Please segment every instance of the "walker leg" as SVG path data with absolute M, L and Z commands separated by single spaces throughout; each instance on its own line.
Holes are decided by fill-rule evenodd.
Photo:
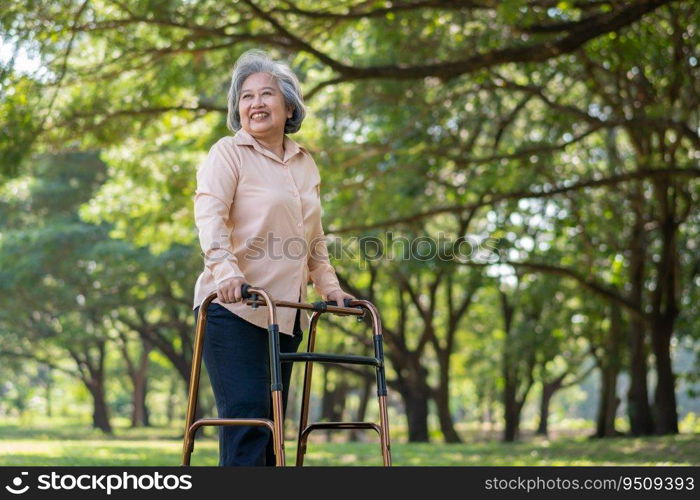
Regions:
M 205 300 L 199 310 L 198 314 L 192 360 L 191 365 L 191 373 L 189 383 L 188 400 L 185 423 L 182 461 L 182 465 L 190 465 L 191 455 L 194 448 L 194 432 L 190 432 L 191 427 L 194 422 L 196 412 L 200 377 L 201 371 L 201 362 L 202 356 L 208 305 L 211 301 Z
M 311 381 L 313 369 L 313 363 L 306 361 L 305 368 L 301 407 L 298 433 L 296 463 L 299 468 L 303 463 L 306 450 L 306 440 L 302 435 L 308 423 L 309 403 L 311 388 Z M 315 347 L 316 326 L 320 315 L 319 313 L 314 313 L 311 319 L 309 329 L 309 335 L 307 347 L 307 352 L 313 352 Z
M 273 442 L 276 460 L 276 467 L 285 466 L 284 442 L 283 419 L 283 413 L 282 390 L 277 390 L 272 393 L 273 411 L 273 424 L 274 428 L 273 435 Z
M 379 396 L 380 416 L 380 424 L 381 428 L 380 437 L 380 444 L 383 461 L 383 465 L 387 467 L 391 466 L 391 458 L 389 441 L 388 420 L 386 400 L 386 395 Z
M 271 392 L 273 411 L 273 442 L 276 459 L 276 466 L 285 466 L 284 445 L 283 416 L 283 407 L 282 394 L 283 386 L 281 376 L 280 347 L 279 336 L 279 328 L 277 324 L 273 323 L 268 326 L 269 338 L 269 354 L 271 386 Z

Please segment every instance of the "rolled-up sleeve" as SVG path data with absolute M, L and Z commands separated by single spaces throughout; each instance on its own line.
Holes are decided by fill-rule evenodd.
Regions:
M 239 171 L 235 161 L 230 154 L 225 154 L 221 141 L 211 147 L 207 157 L 201 165 L 197 172 L 197 184 L 194 201 L 195 222 L 198 229 L 200 245 L 204 254 L 204 263 L 212 274 L 217 285 L 229 278 L 244 276 L 232 251 L 230 235 L 232 231 L 231 208 L 237 187 Z
M 326 239 L 322 225 L 321 217 L 319 216 L 314 226 L 314 231 L 311 239 L 308 260 L 309 275 L 318 293 L 326 300 L 329 293 L 338 290 L 342 290 L 340 286 L 334 269 L 330 262 L 326 243 Z M 317 193 L 320 201 L 320 187 L 317 187 Z

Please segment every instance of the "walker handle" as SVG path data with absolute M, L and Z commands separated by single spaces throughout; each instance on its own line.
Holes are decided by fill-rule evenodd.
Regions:
M 345 298 L 343 301 L 343 306 L 340 307 L 351 308 L 350 303 L 356 299 Z M 336 301 L 326 301 L 326 305 L 331 306 L 338 307 Z
M 250 284 L 246 283 L 245 283 L 241 285 L 241 295 L 243 299 L 247 299 L 252 298 L 252 294 L 248 291 L 251 286 Z

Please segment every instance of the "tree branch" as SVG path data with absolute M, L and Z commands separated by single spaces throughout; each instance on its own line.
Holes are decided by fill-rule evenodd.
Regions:
M 695 178 L 700 177 L 700 168 L 688 168 L 671 167 L 658 169 L 644 168 L 626 173 L 598 179 L 593 179 L 551 187 L 541 187 L 536 190 L 532 189 L 505 193 L 495 193 L 491 195 L 484 195 L 481 201 L 471 204 L 457 204 L 438 207 L 406 216 L 398 217 L 374 223 L 361 225 L 353 225 L 337 228 L 330 227 L 327 231 L 328 234 L 341 234 L 388 227 L 403 224 L 414 223 L 427 218 L 446 213 L 456 213 L 492 205 L 505 201 L 511 200 L 548 198 L 557 195 L 589 188 L 597 188 L 615 185 L 633 180 L 672 177 L 684 177 Z
M 482 2 L 477 2 L 469 0 L 452 0 L 448 1 L 440 0 L 421 0 L 410 2 L 392 2 L 390 6 L 365 10 L 349 8 L 345 13 L 338 13 L 326 11 L 311 11 L 298 8 L 290 1 L 286 1 L 288 8 L 274 8 L 269 12 L 287 15 L 292 14 L 315 19 L 354 20 L 368 18 L 382 18 L 391 13 L 402 12 L 428 8 L 443 10 L 480 9 L 493 9 L 497 4 L 492 1 L 486 0 Z
M 594 15 L 572 28 L 566 36 L 537 43 L 497 49 L 456 61 L 417 65 L 388 65 L 360 67 L 346 65 L 317 50 L 308 43 L 289 32 L 269 13 L 264 12 L 250 0 L 243 0 L 259 17 L 267 21 L 281 34 L 287 37 L 291 46 L 309 52 L 341 75 L 344 81 L 378 78 L 386 78 L 402 80 L 420 79 L 431 76 L 448 80 L 464 74 L 506 63 L 523 62 L 539 62 L 575 51 L 587 42 L 604 34 L 616 31 L 632 23 L 661 6 L 678 0 L 642 0 L 628 3 L 604 15 Z

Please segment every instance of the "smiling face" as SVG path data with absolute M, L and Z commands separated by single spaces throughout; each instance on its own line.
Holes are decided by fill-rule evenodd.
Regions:
M 255 73 L 246 78 L 241 88 L 238 109 L 240 116 L 240 122 L 243 129 L 256 139 L 272 140 L 283 137 L 286 120 L 292 116 L 292 109 L 286 106 L 283 95 L 275 78 L 267 73 Z

